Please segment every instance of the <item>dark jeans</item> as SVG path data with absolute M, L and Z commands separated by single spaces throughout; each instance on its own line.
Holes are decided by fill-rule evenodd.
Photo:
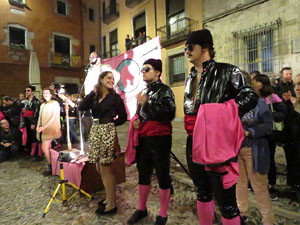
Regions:
M 0 151 L 0 163 L 8 160 L 13 157 L 16 157 L 18 155 L 19 151 L 19 146 L 17 145 L 12 145 L 12 146 L 5 148 L 7 147 L 3 147 Z
M 172 135 L 167 135 L 165 136 L 155 136 L 139 138 L 139 145 L 136 153 L 138 173 L 139 173 L 139 184 L 144 185 L 151 185 L 151 176 L 153 172 L 153 169 L 155 169 L 160 189 L 168 189 L 171 187 L 170 170 L 170 154 L 172 143 Z
M 228 189 L 223 189 L 222 177 L 221 175 L 211 174 L 206 171 L 204 166 L 197 164 L 192 161 L 192 143 L 193 137 L 191 136 L 187 136 L 186 153 L 188 166 L 196 191 L 197 195 L 197 199 L 201 202 L 208 202 L 212 200 L 214 195 L 219 207 L 219 209 L 223 217 L 227 219 L 232 219 L 240 214 L 237 204 L 236 199 L 236 185 L 234 185 Z
M 287 165 L 287 183 L 289 186 L 290 180 L 291 168 L 291 164 L 293 160 L 293 157 L 291 153 L 293 150 L 290 146 L 291 144 L 285 141 L 284 135 L 282 132 L 274 131 L 273 130 L 273 135 L 268 138 L 270 155 L 270 166 L 268 174 L 268 182 L 271 186 L 276 184 L 277 172 L 275 158 L 276 147 L 277 143 L 285 143 L 283 147 L 285 154 L 286 161 Z

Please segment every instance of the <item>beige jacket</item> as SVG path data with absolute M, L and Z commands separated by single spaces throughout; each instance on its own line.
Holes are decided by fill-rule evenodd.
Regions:
M 42 140 L 49 140 L 58 139 L 61 135 L 60 114 L 60 107 L 58 102 L 54 100 L 49 100 L 51 101 L 42 104 L 40 108 L 38 123 L 37 122 L 38 127 L 42 127 L 46 126 L 45 130 L 42 133 Z M 37 133 L 37 139 L 40 140 L 40 133 Z

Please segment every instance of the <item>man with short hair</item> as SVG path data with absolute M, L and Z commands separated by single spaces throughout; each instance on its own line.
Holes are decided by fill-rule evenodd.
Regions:
M 23 115 L 25 123 L 27 134 L 27 141 L 26 145 L 28 153 L 31 153 L 31 156 L 34 156 L 37 148 L 38 147 L 41 149 L 41 145 L 38 146 L 38 140 L 36 138 L 36 127 L 38 119 L 39 113 L 40 102 L 39 101 L 35 96 L 35 87 L 30 85 L 26 87 L 25 92 L 26 97 L 28 101 L 28 102 L 25 106 L 23 111 Z
M 212 36 L 209 30 L 203 29 L 191 33 L 187 38 L 185 52 L 190 63 L 194 65 L 185 81 L 184 104 L 184 124 L 188 135 L 186 147 L 186 156 L 189 169 L 197 194 L 197 212 L 200 225 L 212 225 L 215 210 L 213 196 L 214 196 L 221 212 L 223 225 L 236 225 L 240 224 L 240 212 L 237 205 L 236 198 L 236 186 L 238 175 L 237 153 L 238 147 L 234 144 L 230 135 L 234 136 L 234 143 L 241 142 L 241 131 L 242 129 L 239 116 L 241 116 L 256 106 L 259 97 L 254 92 L 251 87 L 246 86 L 240 69 L 233 65 L 222 63 L 218 63 L 213 60 L 215 54 L 213 40 Z M 195 163 L 195 155 L 198 159 L 206 154 L 202 152 L 204 148 L 199 149 L 201 154 L 195 152 L 194 143 L 195 140 L 199 142 L 203 140 L 208 141 L 212 137 L 199 135 L 198 131 L 218 138 L 216 147 L 211 147 L 212 142 L 206 142 L 205 147 L 206 153 L 212 157 L 207 159 L 212 161 L 212 163 Z M 224 157 L 224 161 L 220 163 L 214 161 L 217 155 L 227 156 L 229 151 L 233 157 L 228 159 Z M 215 107 L 208 115 L 197 112 L 207 107 Z M 229 117 L 222 121 L 217 119 L 225 114 Z M 233 111 L 232 115 L 228 113 L 231 108 L 237 108 L 238 105 L 238 110 Z M 228 105 L 228 111 L 222 108 L 226 102 Z M 203 124 L 196 126 L 198 120 L 203 121 Z M 231 129 L 233 123 L 238 125 Z M 225 147 L 219 150 L 219 146 Z M 213 123 L 218 120 L 218 124 Z M 229 135 L 227 131 L 232 131 Z
M 89 60 L 89 64 L 87 72 L 87 75 L 84 83 L 85 95 L 87 95 L 93 90 L 95 85 L 98 83 L 98 79 L 101 71 L 101 60 L 100 55 L 96 52 L 92 52 L 90 55 Z
M 8 160 L 12 157 L 17 156 L 19 150 L 21 145 L 21 133 L 15 128 L 14 127 L 10 127 L 8 120 L 4 119 L 0 121 L 1 130 L 0 128 L 0 163 L 4 161 Z
M 288 109 L 287 119 L 288 119 L 292 111 L 293 107 L 293 105 L 296 101 L 296 97 L 294 89 L 294 86 L 292 78 L 292 68 L 290 67 L 284 67 L 280 72 L 280 79 L 278 83 L 279 84 L 276 84 L 274 88 L 274 92 L 281 98 L 286 105 Z M 291 168 L 291 164 L 293 160 L 292 157 L 292 153 L 293 149 L 291 148 L 291 144 L 288 140 L 288 135 L 285 135 L 285 136 L 287 140 L 285 140 L 283 148 L 285 152 L 286 161 L 287 167 L 287 182 L 288 186 L 291 182 L 290 180 Z M 271 195 L 275 197 L 275 199 L 277 195 L 277 191 L 274 185 L 276 184 L 272 184 L 270 191 Z M 285 128 L 283 133 L 287 134 L 289 131 Z M 284 121 L 285 127 L 286 125 L 286 121 Z
M 175 116 L 175 99 L 172 91 L 167 85 L 163 84 L 160 78 L 162 71 L 162 63 L 160 59 L 147 59 L 144 63 L 142 70 L 143 75 L 143 79 L 147 84 L 147 88 L 138 95 L 138 116 L 132 123 L 134 129 L 138 131 L 139 143 L 136 152 L 136 158 L 139 177 L 138 186 L 139 201 L 138 208 L 128 220 L 126 224 L 134 224 L 136 223 L 148 215 L 146 204 L 151 187 L 151 178 L 154 168 L 155 170 L 159 185 L 160 209 L 159 214 L 156 218 L 155 225 L 164 225 L 167 221 L 167 212 L 170 200 L 170 190 L 171 186 L 170 169 L 170 154 L 172 143 L 172 126 L 171 122 Z
M 280 78 L 279 82 L 275 85 L 274 90 L 275 93 L 281 98 L 282 98 L 284 103 L 290 106 L 292 106 L 293 101 L 295 101 L 295 95 L 292 77 L 292 71 L 291 67 L 284 67 L 280 72 Z
M 7 96 L 4 96 L 2 100 L 3 106 L 2 111 L 5 117 L 10 123 L 12 127 L 18 128 L 18 127 L 20 123 L 20 114 L 24 104 Z

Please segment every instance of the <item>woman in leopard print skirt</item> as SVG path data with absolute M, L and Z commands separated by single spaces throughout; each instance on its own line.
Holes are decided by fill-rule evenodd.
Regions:
M 112 162 L 116 157 L 120 150 L 119 148 L 116 130 L 116 126 L 121 125 L 127 120 L 127 115 L 124 104 L 121 98 L 114 90 L 114 77 L 112 73 L 108 71 L 105 71 L 100 74 L 98 82 L 93 91 L 85 97 L 79 106 L 79 110 L 82 111 L 92 110 L 93 121 L 93 125 L 90 132 L 90 146 L 89 161 L 96 164 L 98 171 L 101 175 L 105 190 L 106 198 L 100 201 L 96 213 L 101 215 L 106 214 L 113 214 L 117 212 L 116 201 L 116 179 L 112 167 Z

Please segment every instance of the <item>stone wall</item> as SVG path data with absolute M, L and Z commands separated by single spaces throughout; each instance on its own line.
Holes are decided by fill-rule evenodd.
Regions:
M 278 75 L 281 68 L 288 66 L 292 67 L 294 76 L 300 72 L 300 52 L 299 48 L 300 44 L 300 17 L 299 13 L 300 7 L 300 2 L 297 0 L 262 0 L 258 1 L 234 0 L 218 1 L 218 5 L 223 5 L 227 9 L 219 11 L 214 7 L 217 1 L 203 0 L 203 18 L 204 27 L 210 30 L 213 34 L 216 53 L 216 60 L 235 64 L 241 67 L 241 69 L 248 69 L 237 60 L 236 53 L 234 50 L 235 42 L 233 35 L 234 32 L 240 32 L 248 29 L 250 30 L 256 28 L 263 27 L 278 20 L 282 21 L 277 34 L 278 38 L 275 43 L 277 47 L 274 50 L 274 76 Z

